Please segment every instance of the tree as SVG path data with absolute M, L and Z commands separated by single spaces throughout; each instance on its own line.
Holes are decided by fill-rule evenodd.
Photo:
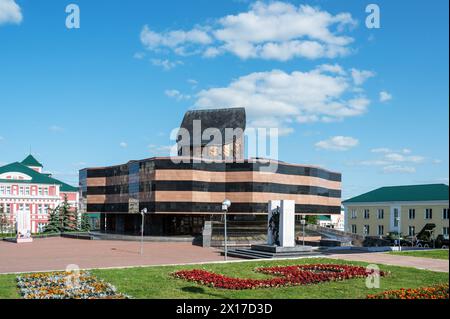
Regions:
M 44 229 L 44 233 L 54 233 L 71 231 L 75 231 L 78 229 L 78 225 L 77 214 L 76 210 L 73 210 L 68 202 L 67 196 L 65 196 L 63 203 L 62 203 L 49 213 L 49 221 Z
M 69 205 L 67 195 L 65 195 L 63 203 L 59 206 L 59 212 L 61 223 L 60 231 L 63 232 L 76 231 L 78 228 L 78 224 L 77 211 L 71 208 L 70 203 Z
M 318 216 L 316 215 L 307 215 L 306 218 L 305 217 L 307 223 L 310 224 L 316 225 L 318 221 Z
M 56 233 L 60 232 L 60 228 L 61 224 L 59 210 L 59 206 L 53 210 L 49 212 L 49 221 L 47 225 L 45 227 L 43 232 L 46 233 Z
M 83 215 L 82 213 L 81 220 L 79 230 L 85 232 L 89 232 L 91 229 L 90 221 L 89 216 L 88 214 L 84 213 Z
M 2 205 L 0 205 L 0 234 L 2 234 L 8 231 L 9 226 L 9 222 L 8 217 L 6 214 Z

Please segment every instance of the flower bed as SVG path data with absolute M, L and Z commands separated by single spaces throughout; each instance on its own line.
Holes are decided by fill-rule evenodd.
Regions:
M 404 289 L 388 291 L 379 294 L 371 295 L 367 296 L 368 299 L 412 299 L 449 299 L 449 284 L 443 284 L 430 287 L 425 287 L 414 289 Z
M 97 279 L 88 272 L 81 272 L 75 277 L 73 273 L 67 272 L 54 272 L 50 273 L 42 273 L 30 274 L 17 277 L 17 285 L 20 291 L 21 296 L 26 299 L 127 299 L 128 297 L 122 294 L 117 293 L 115 287 L 110 284 Z
M 258 268 L 254 271 L 276 277 L 267 279 L 253 279 L 233 278 L 199 269 L 180 271 L 172 274 L 173 277 L 212 287 L 224 289 L 238 290 L 264 288 L 270 288 L 291 286 L 315 284 L 323 282 L 344 280 L 356 278 L 365 278 L 372 274 L 366 268 L 347 265 L 317 264 L 315 265 L 305 265 L 287 266 Z M 380 276 L 385 276 L 386 273 L 380 271 Z

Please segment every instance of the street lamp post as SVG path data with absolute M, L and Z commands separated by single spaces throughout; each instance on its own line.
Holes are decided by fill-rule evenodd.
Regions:
M 140 252 L 141 256 L 143 255 L 144 251 L 144 235 L 145 219 L 145 215 L 148 211 L 147 212 L 147 208 L 144 208 L 141 212 L 142 219 L 141 230 L 141 243 Z
M 224 257 L 226 262 L 228 259 L 228 247 L 227 228 L 227 214 L 228 210 L 231 205 L 231 201 L 227 199 L 225 199 L 222 204 L 222 210 L 224 214 Z
M 401 223 L 401 219 L 399 215 L 396 219 L 398 223 L 398 237 L 399 251 L 402 251 L 401 244 L 401 231 L 400 233 L 401 228 L 400 228 L 401 226 L 400 221 Z
M 306 220 L 304 215 L 302 215 L 301 218 L 301 222 L 303 230 L 303 246 L 305 246 L 305 230 Z

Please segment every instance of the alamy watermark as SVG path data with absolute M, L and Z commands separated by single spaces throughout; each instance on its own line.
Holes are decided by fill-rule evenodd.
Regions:
M 68 14 L 65 21 L 66 28 L 71 29 L 79 29 L 80 27 L 80 9 L 78 5 L 73 3 L 66 6 L 65 11 Z
M 366 287 L 369 289 L 378 289 L 381 287 L 380 282 L 381 275 L 380 274 L 380 270 L 379 266 L 375 264 L 371 264 L 366 267 L 367 278 L 366 279 Z

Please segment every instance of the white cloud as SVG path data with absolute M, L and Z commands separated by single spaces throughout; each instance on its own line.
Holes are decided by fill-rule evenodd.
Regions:
M 49 127 L 49 130 L 56 133 L 59 132 L 63 132 L 64 130 L 65 129 L 57 125 L 53 125 Z
M 416 168 L 411 166 L 393 165 L 390 165 L 383 167 L 382 171 L 385 173 L 406 173 L 411 174 L 416 172 Z
M 183 65 L 183 62 L 178 60 L 176 61 L 171 61 L 167 59 L 162 60 L 160 59 L 152 59 L 151 62 L 153 65 L 161 67 L 165 70 L 167 71 L 172 69 L 179 65 Z
M 22 15 L 20 6 L 14 1 L 16 0 L 0 0 L 0 25 L 5 24 L 11 23 L 12 24 L 20 24 L 22 21 L 23 17 Z
M 158 145 L 152 144 L 148 146 L 149 148 L 150 153 L 153 155 L 160 156 L 164 156 L 171 155 L 171 154 L 173 151 L 175 155 L 176 153 L 176 151 L 177 145 Z
M 351 69 L 351 74 L 355 85 L 360 86 L 370 78 L 375 76 L 375 73 L 371 71 L 354 69 L 355 68 Z
M 352 165 L 373 166 L 382 166 L 381 171 L 384 173 L 416 173 L 416 167 L 411 165 L 417 165 L 425 162 L 425 157 L 417 155 L 412 155 L 412 150 L 405 148 L 396 151 L 389 148 L 382 147 L 384 148 L 376 148 L 371 150 L 371 152 L 376 154 L 380 154 L 381 157 L 376 159 L 360 161 L 358 162 L 352 163 Z
M 165 91 L 165 95 L 171 98 L 173 98 L 177 100 L 178 101 L 187 100 L 191 99 L 191 96 L 189 95 L 182 94 L 180 91 L 173 89 L 169 90 L 167 90 Z
M 325 140 L 321 141 L 317 143 L 316 142 L 316 147 L 320 149 L 336 151 L 346 151 L 359 145 L 359 140 L 352 137 L 340 136 L 335 136 Z
M 128 146 L 129 145 L 125 142 L 120 142 L 119 145 L 121 148 L 127 148 Z
M 379 101 L 382 102 L 386 102 L 392 99 L 392 95 L 389 93 L 385 91 L 381 91 L 379 94 Z
M 439 159 L 434 159 L 433 162 L 433 164 L 441 164 L 443 161 Z M 1 141 L 1 136 L 0 139 Z
M 143 52 L 136 52 L 133 56 L 133 58 L 141 60 L 142 59 L 145 57 L 145 53 Z
M 292 4 L 277 1 L 269 3 L 258 1 L 251 5 L 248 11 L 220 18 L 205 26 L 196 26 L 189 31 L 175 30 L 160 33 L 152 30 L 146 25 L 141 29 L 141 42 L 147 49 L 160 52 L 168 48 L 179 55 L 194 54 L 200 54 L 211 59 L 227 52 L 235 55 L 242 59 L 258 58 L 284 61 L 300 57 L 309 59 L 324 58 L 333 58 L 347 54 L 352 50 L 348 47 L 353 41 L 352 37 L 342 34 L 358 24 L 349 13 L 341 13 L 334 15 L 320 9 L 307 5 L 296 6 Z
M 351 76 L 335 74 L 337 73 L 344 74 L 346 73 L 337 64 L 332 68 L 334 72 L 330 73 L 331 68 L 322 66 L 307 72 L 296 71 L 289 73 L 279 70 L 274 70 L 266 72 L 256 72 L 238 78 L 231 82 L 228 86 L 208 89 L 200 91 L 197 95 L 197 99 L 194 105 L 196 108 L 245 107 L 250 121 L 265 121 L 269 119 L 281 130 L 295 122 L 301 123 L 320 122 L 330 122 L 364 114 L 367 110 L 370 102 L 360 91 L 356 94 L 351 90 L 354 88 Z

